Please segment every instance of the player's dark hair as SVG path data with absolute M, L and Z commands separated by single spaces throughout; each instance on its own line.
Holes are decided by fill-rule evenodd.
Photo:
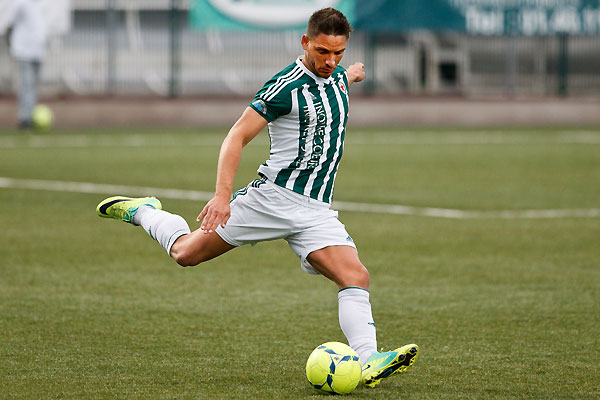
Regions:
M 352 28 L 349 22 L 342 12 L 330 7 L 315 11 L 309 19 L 306 34 L 310 40 L 320 34 L 337 36 L 344 35 L 348 39 L 352 30 Z

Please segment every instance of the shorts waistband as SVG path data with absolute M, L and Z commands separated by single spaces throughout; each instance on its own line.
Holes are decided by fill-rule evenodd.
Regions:
M 310 208 L 319 209 L 329 209 L 332 205 L 309 197 L 286 188 L 280 186 L 274 183 L 268 179 L 265 179 L 265 183 L 270 187 L 277 191 L 282 195 L 292 201 L 296 203 Z

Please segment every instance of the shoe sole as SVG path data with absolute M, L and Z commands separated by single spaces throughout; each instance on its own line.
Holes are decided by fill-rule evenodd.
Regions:
M 371 373 L 363 378 L 363 385 L 370 387 L 375 387 L 380 383 L 382 379 L 386 378 L 398 373 L 404 373 L 408 368 L 414 364 L 418 357 L 419 349 L 417 345 L 411 344 L 404 347 L 397 351 L 399 353 L 395 359 L 385 368 Z

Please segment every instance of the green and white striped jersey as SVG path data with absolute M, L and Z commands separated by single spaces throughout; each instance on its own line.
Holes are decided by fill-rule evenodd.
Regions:
M 269 122 L 268 127 L 271 145 L 269 159 L 258 168 L 258 173 L 278 185 L 326 203 L 331 203 L 335 179 L 342 153 L 346 126 L 348 119 L 348 80 L 346 70 L 339 65 L 328 79 L 317 76 L 307 69 L 300 56 L 296 61 L 271 78 L 257 93 L 250 106 Z

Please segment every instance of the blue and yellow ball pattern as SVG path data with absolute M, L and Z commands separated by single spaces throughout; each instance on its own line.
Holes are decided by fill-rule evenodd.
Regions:
M 319 346 L 312 352 L 307 361 L 306 368 L 306 374 L 309 382 L 316 390 L 322 393 L 335 394 L 347 394 L 353 391 L 357 386 L 361 378 L 361 365 L 357 353 L 347 345 L 339 342 L 328 342 Z

